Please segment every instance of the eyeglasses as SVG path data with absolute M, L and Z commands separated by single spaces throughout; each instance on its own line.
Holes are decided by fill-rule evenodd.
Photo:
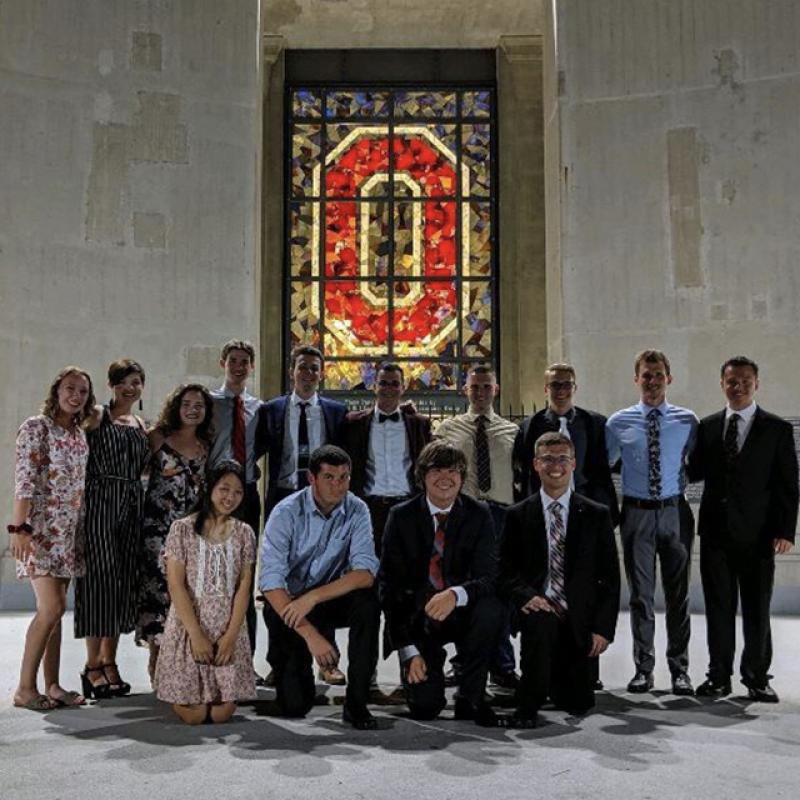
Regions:
M 547 388 L 552 391 L 567 390 L 571 389 L 576 384 L 572 381 L 553 381 L 547 384 Z
M 382 388 L 398 388 L 402 385 L 401 381 L 397 380 L 386 380 L 382 379 L 377 382 L 377 385 Z
M 569 464 L 573 461 L 573 457 L 566 455 L 555 456 L 551 455 L 545 455 L 541 456 L 536 456 L 536 460 L 548 466 L 554 465 L 565 466 Z

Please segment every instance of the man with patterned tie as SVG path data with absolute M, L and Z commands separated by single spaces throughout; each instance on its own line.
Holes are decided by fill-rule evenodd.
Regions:
M 468 467 L 464 453 L 446 442 L 434 441 L 423 448 L 416 465 L 417 480 L 425 492 L 391 509 L 385 529 L 379 579 L 380 596 L 386 619 L 384 656 L 397 649 L 400 658 L 403 684 L 412 718 L 433 720 L 446 705 L 444 676 L 445 644 L 454 641 L 460 653 L 461 665 L 455 709 L 455 719 L 472 720 L 485 727 L 500 727 L 504 723 L 484 700 L 489 661 L 501 629 L 505 613 L 503 604 L 496 598 L 497 552 L 491 515 L 486 505 L 460 493 Z
M 612 522 L 608 508 L 570 489 L 576 461 L 574 442 L 562 432 L 547 432 L 535 442 L 533 466 L 540 480 L 540 491 L 508 510 L 502 546 L 499 587 L 501 593 L 509 598 L 516 613 L 515 621 L 521 636 L 521 679 L 517 695 L 517 708 L 512 719 L 516 727 L 535 727 L 538 710 L 550 697 L 558 708 L 581 715 L 594 706 L 594 693 L 590 673 L 590 659 L 596 659 L 614 638 L 619 605 L 620 575 Z
M 634 647 L 635 674 L 627 688 L 632 693 L 644 693 L 653 689 L 655 615 L 654 603 L 657 556 L 660 562 L 662 583 L 666 604 L 667 658 L 672 680 L 672 692 L 677 695 L 694 695 L 694 690 L 688 675 L 688 648 L 690 633 L 688 586 L 694 523 L 684 495 L 687 458 L 694 444 L 698 420 L 692 411 L 666 402 L 666 389 L 672 381 L 669 361 L 662 351 L 645 349 L 635 357 L 634 381 L 640 392 L 640 403 L 614 413 L 606 424 L 606 440 L 610 463 L 614 465 L 621 457 L 623 502 L 620 528 L 626 574 L 630 591 L 630 616 Z
M 768 683 L 772 651 L 769 611 L 774 578 L 775 556 L 789 552 L 794 544 L 798 510 L 798 466 L 791 424 L 764 410 L 754 402 L 759 383 L 757 363 L 743 355 L 728 359 L 721 367 L 721 386 L 727 400 L 726 408 L 701 420 L 698 430 L 697 444 L 690 457 L 689 473 L 692 480 L 705 480 L 700 508 L 698 531 L 701 538 L 700 564 L 707 623 L 707 638 L 710 660 L 706 681 L 697 687 L 698 696 L 719 697 L 730 694 L 735 650 L 735 621 L 738 599 L 741 603 L 744 644 L 740 665 L 741 681 L 748 689 L 750 700 L 778 703 L 778 696 Z

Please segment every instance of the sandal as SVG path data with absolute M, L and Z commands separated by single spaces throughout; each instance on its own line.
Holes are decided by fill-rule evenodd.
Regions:
M 56 707 L 53 700 L 46 695 L 38 694 L 26 702 L 19 702 L 15 696 L 13 700 L 13 706 L 16 707 L 38 712 L 46 712 L 52 710 Z
M 130 684 L 122 680 L 116 663 L 113 662 L 104 664 L 100 667 L 103 671 L 109 686 L 111 696 L 116 697 L 127 696 L 130 692 L 131 688 Z M 116 671 L 116 682 L 109 674 L 108 669 L 112 669 Z
M 94 699 L 106 699 L 111 697 L 111 687 L 102 666 L 94 667 L 89 667 L 88 664 L 80 675 L 81 678 L 82 692 L 85 698 Z M 92 673 L 100 674 L 105 682 L 101 683 L 93 683 L 89 676 Z
M 78 707 L 86 704 L 86 698 L 81 694 L 75 691 L 69 690 L 63 690 L 59 696 L 55 696 L 49 693 L 48 694 L 49 699 L 54 703 L 56 708 Z

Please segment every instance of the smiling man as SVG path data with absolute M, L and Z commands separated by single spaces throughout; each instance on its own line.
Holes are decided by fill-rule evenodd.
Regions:
M 562 432 L 548 432 L 536 439 L 533 464 L 541 485 L 538 492 L 510 509 L 506 517 L 501 556 L 500 592 L 511 600 L 521 638 L 521 679 L 517 695 L 517 708 L 512 718 L 516 727 L 535 727 L 538 709 L 551 697 L 556 706 L 574 714 L 583 714 L 595 705 L 590 661 L 604 652 L 614 637 L 619 605 L 619 568 L 609 508 L 570 490 L 576 463 L 574 442 Z
M 688 648 L 690 633 L 688 602 L 688 584 L 694 522 L 684 495 L 686 480 L 686 461 L 694 443 L 698 421 L 693 411 L 666 402 L 667 388 L 672 381 L 669 359 L 662 351 L 645 349 L 635 357 L 634 380 L 640 394 L 640 402 L 610 416 L 606 428 L 606 442 L 611 465 L 621 458 L 623 499 L 620 529 L 626 573 L 630 590 L 630 616 L 634 647 L 635 674 L 627 686 L 631 693 L 645 693 L 653 688 L 655 616 L 654 603 L 657 556 L 660 562 L 662 583 L 666 603 L 667 659 L 672 679 L 672 692 L 677 695 L 694 695 L 694 690 L 688 675 Z
M 752 359 L 738 355 L 722 364 L 720 384 L 727 401 L 726 408 L 703 419 L 698 429 L 697 444 L 690 458 L 689 468 L 691 480 L 705 480 L 699 515 L 699 532 L 701 539 L 700 565 L 707 620 L 707 639 L 710 659 L 706 681 L 696 689 L 699 696 L 718 697 L 730 694 L 735 650 L 735 621 L 738 599 L 741 603 L 744 643 L 740 666 L 741 679 L 751 700 L 776 703 L 779 698 L 768 682 L 772 651 L 769 611 L 775 570 L 775 556 L 789 552 L 794 543 L 798 509 L 798 466 L 791 424 L 761 408 L 754 399 L 759 387 L 759 367 Z
M 425 493 L 392 508 L 385 528 L 379 582 L 381 600 L 386 618 L 385 656 L 397 649 L 401 663 L 403 684 L 412 718 L 433 720 L 446 705 L 444 675 L 445 643 L 455 642 L 462 660 L 454 716 L 491 728 L 503 724 L 484 700 L 489 660 L 503 625 L 504 608 L 494 593 L 497 565 L 497 552 L 491 516 L 487 505 L 460 493 L 468 466 L 463 452 L 449 444 L 436 440 L 423 449 L 417 462 L 416 475 Z

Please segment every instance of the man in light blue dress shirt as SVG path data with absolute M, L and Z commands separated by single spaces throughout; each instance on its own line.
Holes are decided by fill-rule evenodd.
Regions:
M 277 503 L 266 524 L 261 553 L 259 588 L 266 602 L 265 619 L 269 632 L 268 662 L 273 670 L 278 704 L 285 716 L 304 717 L 313 705 L 315 693 L 312 659 L 325 669 L 337 665 L 338 652 L 329 632 L 338 627 L 349 627 L 347 691 L 342 718 L 358 729 L 375 729 L 375 721 L 367 708 L 370 681 L 377 662 L 380 607 L 373 586 L 378 567 L 369 512 L 365 503 L 348 491 L 351 466 L 349 455 L 334 445 L 324 445 L 311 454 L 308 467 L 309 486 Z
M 636 356 L 634 380 L 640 391 L 640 403 L 614 413 L 606 424 L 606 441 L 610 463 L 614 465 L 621 457 L 623 502 L 620 528 L 626 573 L 630 591 L 630 615 L 634 646 L 635 674 L 627 689 L 635 693 L 649 692 L 653 687 L 655 614 L 654 607 L 656 556 L 659 560 L 666 605 L 667 659 L 672 678 L 672 692 L 678 695 L 693 695 L 694 691 L 687 673 L 690 624 L 688 609 L 688 583 L 694 523 L 684 493 L 686 482 L 686 461 L 695 441 L 698 419 L 692 411 L 666 402 L 666 390 L 672 380 L 669 361 L 663 351 L 645 350 Z

